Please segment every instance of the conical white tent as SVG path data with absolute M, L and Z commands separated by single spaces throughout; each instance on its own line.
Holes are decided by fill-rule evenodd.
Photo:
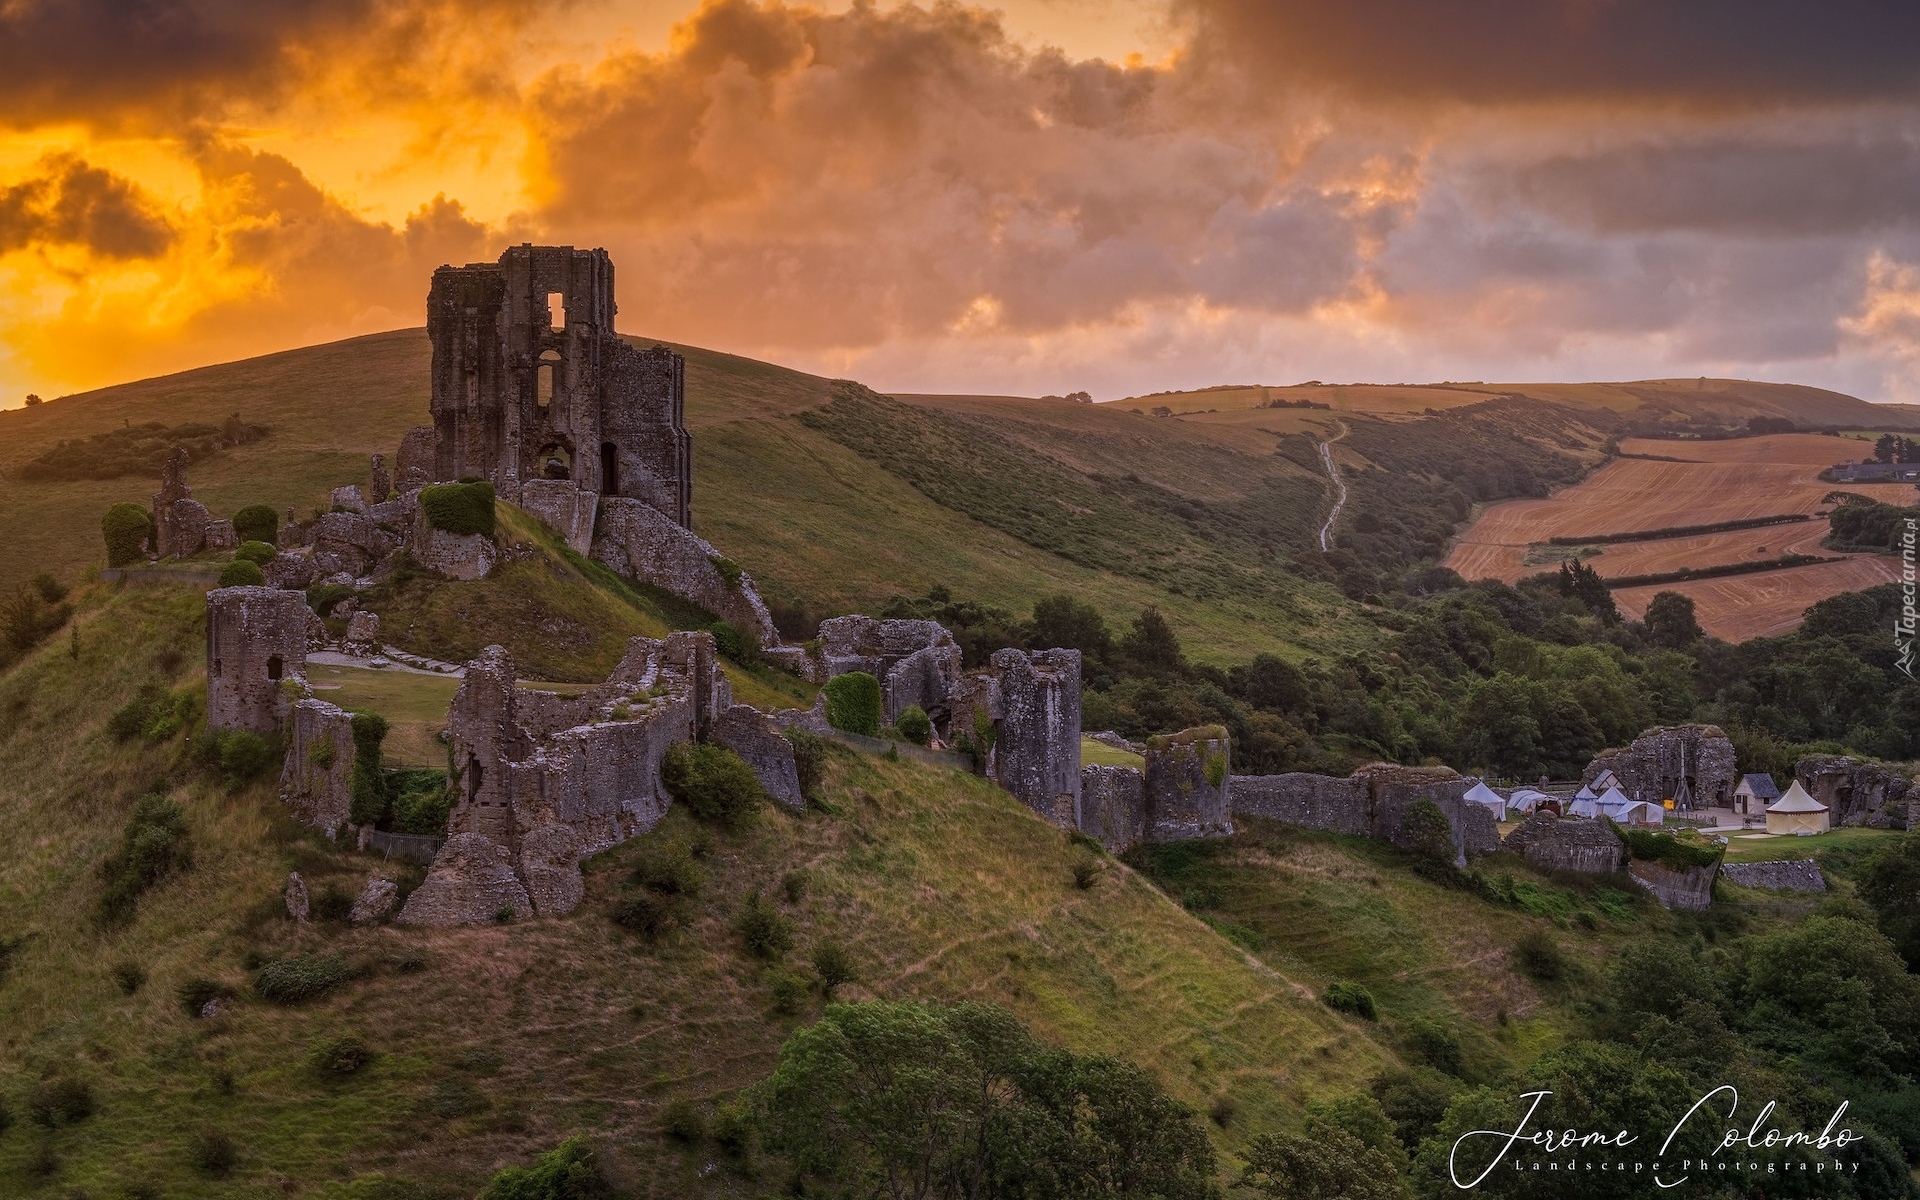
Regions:
M 1505 820 L 1506 801 L 1482 781 L 1477 781 L 1462 797 L 1466 802 L 1479 805 L 1487 809 L 1493 814 L 1496 821 Z
M 1814 799 L 1796 779 L 1779 801 L 1767 807 L 1767 831 L 1774 834 L 1820 833 L 1830 829 L 1830 813 L 1827 807 Z
M 1639 802 L 1632 800 L 1617 787 L 1610 787 L 1596 799 L 1596 807 L 1599 813 L 1617 821 L 1629 820 L 1628 811 Z
M 1588 786 L 1582 785 L 1574 795 L 1574 801 L 1591 801 L 1597 799 L 1597 794 Z

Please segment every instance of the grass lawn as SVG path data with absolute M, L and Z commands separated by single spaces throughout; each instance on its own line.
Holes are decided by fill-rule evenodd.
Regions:
M 1733 862 L 1752 862 L 1813 857 L 1816 852 L 1843 848 L 1853 851 L 1861 850 L 1875 843 L 1904 836 L 1902 831 L 1873 829 L 1862 827 L 1847 827 L 1813 835 L 1756 836 L 1737 833 L 1731 835 L 1727 848 L 1726 859 Z
M 1116 748 L 1083 736 L 1081 740 L 1081 761 L 1083 765 L 1096 765 L 1144 768 L 1144 756 Z

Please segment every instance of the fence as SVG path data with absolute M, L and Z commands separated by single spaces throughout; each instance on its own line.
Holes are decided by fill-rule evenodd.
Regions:
M 387 857 L 422 863 L 430 864 L 446 841 L 446 836 L 416 835 L 376 831 L 368 831 L 366 847 Z
M 215 586 L 219 581 L 220 567 L 208 568 L 141 567 L 137 568 L 103 568 L 100 573 L 101 581 L 111 583 L 196 585 Z

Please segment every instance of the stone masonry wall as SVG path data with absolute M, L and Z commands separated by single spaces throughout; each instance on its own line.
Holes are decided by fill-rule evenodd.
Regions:
M 280 787 L 281 796 L 304 822 L 326 830 L 331 836 L 349 822 L 350 782 L 354 753 L 349 712 L 323 701 L 308 698 L 294 703 L 288 730 L 288 746 Z
M 1086 765 L 1081 772 L 1080 831 L 1097 840 L 1110 852 L 1119 853 L 1141 840 L 1145 831 L 1144 779 L 1141 770 L 1131 767 L 1099 765 Z
M 690 600 L 734 625 L 764 648 L 779 645 L 779 635 L 750 577 L 743 573 L 731 584 L 714 562 L 721 557 L 715 548 L 660 511 L 639 500 L 612 497 L 601 499 L 598 527 L 592 543 L 591 556 L 617 572 Z
M 1232 835 L 1233 830 L 1230 797 L 1230 750 L 1226 732 L 1218 727 L 1204 727 L 1148 740 L 1143 783 L 1144 799 L 1144 840 L 1160 842 Z
M 1370 795 L 1364 779 L 1331 777 L 1305 773 L 1291 773 L 1271 776 L 1235 776 L 1231 784 L 1233 813 L 1281 821 L 1309 828 L 1352 834 L 1369 833 Z
M 267 733 L 277 729 L 292 703 L 280 688 L 283 680 L 304 678 L 309 612 L 304 593 L 264 587 L 234 587 L 213 590 L 207 594 L 207 721 L 209 728 Z
M 1528 862 L 1545 869 L 1597 874 L 1610 874 L 1619 870 L 1624 856 L 1624 848 L 1619 838 L 1601 821 L 1588 818 L 1562 817 L 1542 812 L 1532 816 L 1506 836 L 1502 848 L 1521 854 Z
M 1628 873 L 1633 880 L 1655 896 L 1659 903 L 1668 910 L 1702 911 L 1711 903 L 1711 889 L 1718 867 L 1711 865 L 1676 871 L 1656 862 L 1628 860 Z
M 1733 883 L 1748 887 L 1805 892 L 1826 892 L 1828 888 L 1823 875 L 1814 859 L 1746 863 L 1722 863 L 1719 873 Z
M 1069 648 L 1025 652 L 1012 648 L 995 651 L 990 660 L 998 681 L 1001 713 L 989 770 L 994 781 L 1046 818 L 1067 828 L 1078 828 L 1080 808 L 1080 652 Z
M 1733 745 L 1717 725 L 1687 724 L 1646 730 L 1626 748 L 1607 750 L 1592 760 L 1582 775 L 1583 783 L 1592 783 L 1604 770 L 1613 770 L 1629 799 L 1655 802 L 1679 796 L 1682 782 L 1695 803 L 1704 805 L 1729 805 L 1737 782 Z

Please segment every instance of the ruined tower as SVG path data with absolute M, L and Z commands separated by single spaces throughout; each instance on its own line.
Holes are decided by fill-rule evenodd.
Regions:
M 281 680 L 304 677 L 309 611 L 303 592 L 256 586 L 241 586 L 216 589 L 207 593 L 207 722 L 208 728 L 268 733 L 276 729 L 291 703 L 281 692 Z
M 432 342 L 431 411 L 434 429 L 434 478 L 445 482 L 473 475 L 492 481 L 502 495 L 518 501 L 522 484 L 539 479 L 564 480 L 600 497 L 624 497 L 642 501 L 685 527 L 691 524 L 691 444 L 683 422 L 684 359 L 662 346 L 637 351 L 616 336 L 613 267 L 606 250 L 526 245 L 509 248 L 496 262 L 442 267 L 434 273 L 428 304 L 428 333 Z

